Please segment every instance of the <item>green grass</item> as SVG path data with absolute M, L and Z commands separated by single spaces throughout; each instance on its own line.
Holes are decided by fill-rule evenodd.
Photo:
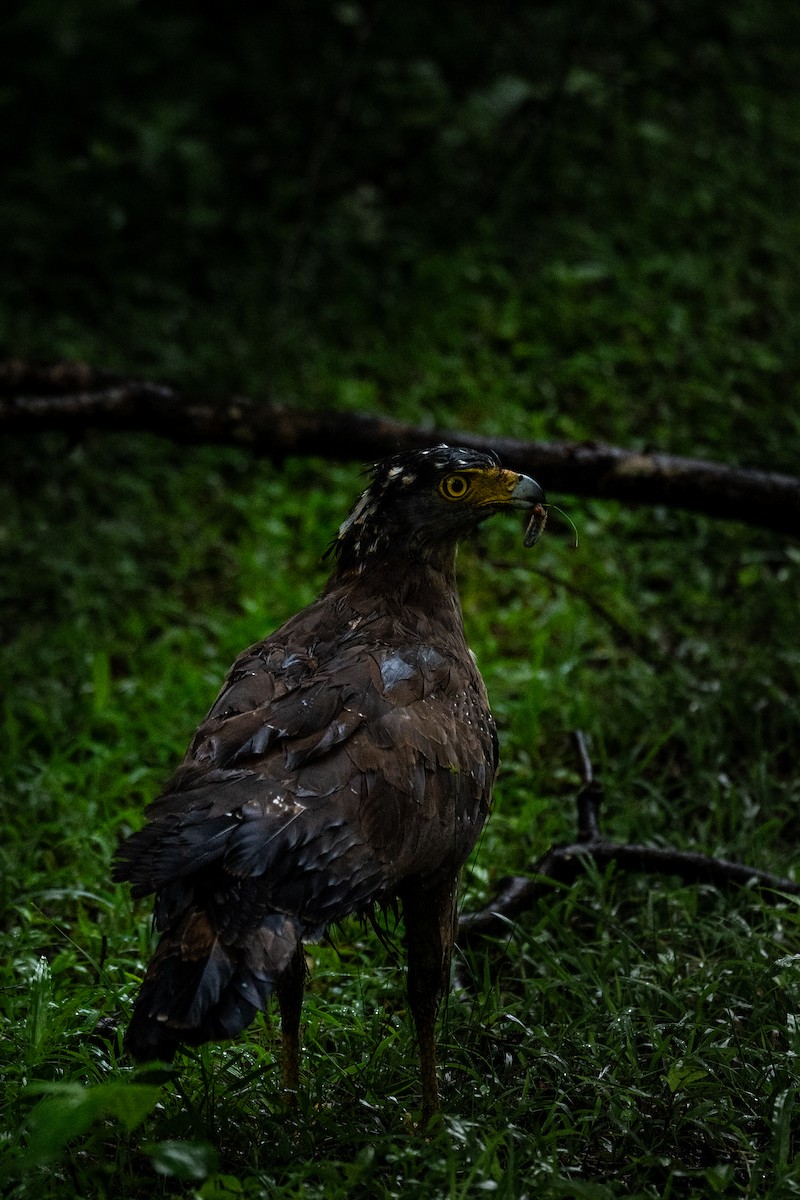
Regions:
M 3 507 L 18 553 L 4 575 L 4 612 L 26 611 L 4 652 L 6 757 L 3 855 L 8 957 L 4 988 L 6 1171 L 19 1196 L 76 1194 L 295 1195 L 520 1195 L 535 1184 L 541 1195 L 781 1195 L 793 1177 L 798 921 L 796 907 L 647 879 L 590 877 L 510 929 L 506 958 L 472 957 L 473 992 L 450 1000 L 442 1027 L 445 1128 L 427 1140 L 412 1132 L 418 1079 L 399 962 L 356 924 L 317 950 L 305 1015 L 304 1088 L 297 1117 L 285 1114 L 277 1093 L 273 1019 L 261 1021 L 240 1045 L 196 1051 L 163 1083 L 133 1074 L 119 1054 L 119 1037 L 148 948 L 147 914 L 108 882 L 110 855 L 177 758 L 233 654 L 308 600 L 323 579 L 318 558 L 358 480 L 357 471 L 298 461 L 278 471 L 230 451 L 180 450 L 151 438 L 100 438 L 71 449 L 55 436 L 39 442 L 37 475 Z M 522 870 L 554 840 L 572 835 L 578 775 L 568 733 L 585 728 L 607 787 L 605 826 L 614 836 L 706 849 L 784 871 L 793 859 L 798 785 L 790 764 L 796 718 L 794 616 L 785 591 L 795 558 L 775 541 L 758 580 L 722 597 L 721 582 L 747 571 L 754 552 L 739 533 L 683 516 L 636 514 L 590 505 L 579 550 L 553 535 L 528 556 L 515 525 L 498 522 L 460 555 L 464 609 L 500 722 L 504 761 L 494 814 L 466 878 L 466 902 L 476 905 L 504 872 Z M 751 632 L 768 621 L 768 646 Z M 618 644 L 621 623 L 638 645 Z
M 0 277 L 0 335 L 9 353 L 46 359 L 63 355 L 209 392 L 247 391 L 298 405 L 361 409 L 504 436 L 590 438 L 796 472 L 799 455 L 798 17 L 775 2 L 521 6 L 501 22 L 483 5 L 385 7 L 375 23 L 357 6 L 303 11 L 279 4 L 219 25 L 195 10 L 108 0 L 40 1 L 8 17 L 1 231 L 11 266 Z M 469 956 L 470 989 L 450 997 L 441 1025 L 444 1126 L 424 1137 L 413 1131 L 419 1084 L 401 958 L 355 922 L 316 949 L 304 1017 L 303 1083 L 297 1115 L 285 1112 L 276 1090 L 276 1016 L 267 1013 L 239 1043 L 187 1053 L 165 1077 L 134 1071 L 120 1053 L 121 1033 L 151 945 L 148 908 L 108 881 L 114 849 L 175 765 L 235 654 L 311 600 L 326 577 L 321 555 L 359 486 L 358 465 L 255 461 L 242 451 L 178 447 L 154 436 L 89 435 L 77 445 L 49 434 L 0 446 L 0 1074 L 0 1190 L 17 1200 L 279 1197 L 499 1197 L 786 1198 L 799 1194 L 800 919 L 796 902 L 594 871 L 526 915 L 503 942 Z M 465 621 L 500 723 L 502 762 L 493 815 L 465 875 L 465 904 L 479 907 L 503 875 L 527 870 L 552 842 L 573 837 L 578 770 L 570 734 L 582 728 L 606 788 L 602 827 L 612 837 L 701 850 L 791 875 L 798 849 L 798 549 L 794 540 L 685 513 L 552 496 L 578 524 L 579 548 L 557 524 L 531 553 L 514 522 L 496 521 L 459 555 Z

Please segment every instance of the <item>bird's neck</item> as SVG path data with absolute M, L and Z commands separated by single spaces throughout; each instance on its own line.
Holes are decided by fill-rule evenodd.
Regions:
M 396 615 L 400 620 L 411 612 L 425 614 L 427 624 L 441 624 L 452 632 L 464 633 L 457 588 L 455 567 L 456 549 L 454 545 L 439 545 L 424 552 L 419 551 L 385 555 L 374 561 L 363 562 L 357 567 L 349 567 L 339 564 L 332 574 L 325 589 L 325 595 L 341 592 L 351 606 L 362 614 L 379 610 Z

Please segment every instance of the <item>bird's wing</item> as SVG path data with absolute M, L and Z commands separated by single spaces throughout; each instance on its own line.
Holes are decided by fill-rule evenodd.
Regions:
M 364 635 L 298 649 L 274 636 L 238 659 L 220 695 L 166 791 L 148 810 L 149 823 L 121 849 L 116 877 L 131 879 L 135 895 L 157 891 L 157 923 L 164 929 L 199 902 L 227 941 L 236 940 L 272 911 L 294 915 L 313 931 L 393 891 L 404 879 L 418 877 L 423 883 L 443 872 L 456 873 L 469 852 L 486 815 L 494 767 L 494 731 L 480 678 L 471 664 L 430 645 L 389 646 Z

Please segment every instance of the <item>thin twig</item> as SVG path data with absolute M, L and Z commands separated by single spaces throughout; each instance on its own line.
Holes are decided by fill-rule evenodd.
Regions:
M 592 765 L 584 735 L 579 730 L 574 736 L 579 759 L 582 785 L 577 797 L 578 831 L 575 841 L 554 846 L 533 865 L 529 874 L 505 878 L 500 883 L 494 897 L 482 910 L 461 914 L 458 924 L 458 943 L 462 949 L 488 937 L 507 939 L 510 925 L 539 902 L 553 896 L 554 887 L 571 885 L 584 874 L 589 860 L 602 871 L 613 864 L 622 871 L 676 876 L 688 884 L 711 884 L 719 888 L 750 887 L 777 898 L 787 895 L 800 895 L 800 883 L 745 864 L 690 851 L 615 842 L 603 837 L 600 830 L 599 813 L 603 793 L 602 786 Z

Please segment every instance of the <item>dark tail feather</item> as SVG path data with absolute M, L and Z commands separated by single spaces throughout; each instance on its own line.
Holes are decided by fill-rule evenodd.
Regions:
M 265 1008 L 276 981 L 288 964 L 305 931 L 294 917 L 272 913 L 239 944 L 225 945 L 213 931 L 207 913 L 192 911 L 175 930 L 167 930 L 161 940 L 144 979 L 125 1038 L 125 1048 L 137 1061 L 170 1061 L 181 1043 L 195 1045 L 208 1041 L 236 1038 L 253 1019 L 257 1010 Z

